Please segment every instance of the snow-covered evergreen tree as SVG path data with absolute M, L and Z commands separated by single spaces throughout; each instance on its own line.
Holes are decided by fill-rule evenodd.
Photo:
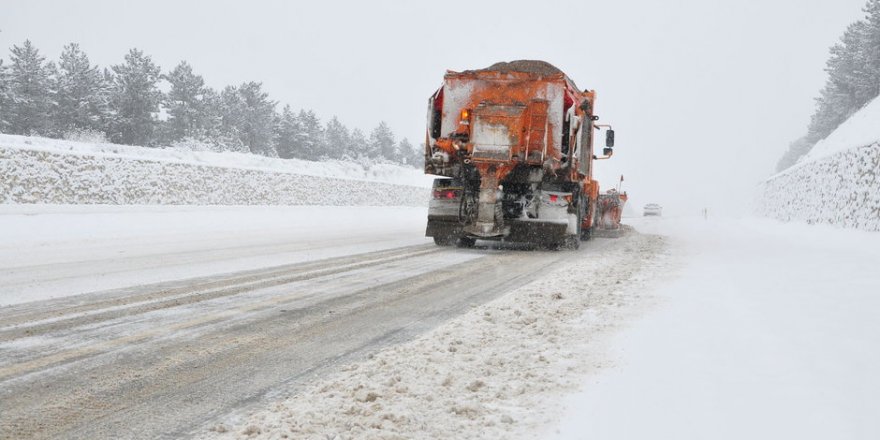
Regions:
M 368 157 L 369 149 L 369 142 L 365 134 L 360 129 L 356 128 L 351 131 L 348 153 L 348 157 L 355 159 L 362 159 Z
M 242 145 L 246 146 L 251 153 L 274 157 L 278 156 L 274 143 L 275 131 L 275 108 L 276 102 L 269 99 L 267 94 L 262 89 L 262 84 L 257 82 L 247 82 L 238 87 L 228 86 L 224 89 L 220 97 L 221 119 L 221 133 L 227 138 Z
M 326 156 L 336 159 L 346 158 L 350 158 L 350 150 L 351 136 L 347 128 L 340 122 L 336 116 L 333 116 L 331 120 L 327 123 L 324 133 L 325 145 L 326 147 L 325 152 Z
M 398 145 L 398 150 L 399 158 L 397 162 L 415 167 L 417 168 L 422 166 L 423 157 L 422 153 L 415 148 L 407 138 L 403 138 Z
M 285 105 L 281 113 L 276 115 L 275 130 L 275 144 L 279 157 L 287 159 L 292 158 L 299 158 L 303 157 L 303 153 L 299 150 L 301 141 L 303 134 L 303 129 L 296 115 L 289 105 Z
M 779 160 L 776 167 L 780 171 L 788 168 L 796 163 L 799 158 L 808 153 L 812 145 L 806 135 L 794 141 L 789 144 L 789 147 L 785 154 Z
M 213 91 L 206 87 L 203 78 L 199 75 L 194 74 L 192 68 L 186 61 L 182 61 L 170 72 L 162 77 L 171 85 L 165 100 L 165 106 L 168 116 L 165 126 L 167 139 L 173 142 L 184 138 L 205 139 L 211 134 L 214 123 L 211 112 L 211 100 L 214 96 Z
M 10 133 L 29 135 L 49 135 L 52 130 L 51 118 L 54 94 L 52 74 L 55 66 L 51 63 L 46 63 L 44 58 L 28 39 L 20 46 L 13 46 L 11 50 L 10 65 L 8 70 L 7 101 L 8 110 L 4 111 L 4 118 L 7 122 L 7 128 Z
M 243 83 L 237 90 L 244 105 L 244 111 L 243 118 L 244 124 L 241 128 L 242 140 L 250 149 L 252 153 L 273 157 L 278 157 L 274 146 L 273 137 L 274 119 L 276 102 L 269 99 L 268 94 L 262 90 L 262 83 L 256 82 Z
M 81 130 L 102 131 L 108 114 L 108 92 L 102 72 L 95 66 L 91 65 L 89 59 L 76 43 L 72 43 L 64 47 L 58 65 L 57 88 L 57 103 L 54 113 L 54 121 L 60 133 Z
M 9 102 L 8 93 L 9 95 L 9 76 L 7 71 L 7 67 L 4 63 L 3 59 L 0 59 L 0 133 L 9 132 L 8 122 Z
M 866 14 L 864 31 L 865 39 L 862 49 L 865 58 L 864 62 L 870 81 L 872 88 L 869 92 L 874 96 L 880 96 L 880 0 L 869 0 L 863 10 Z
M 396 162 L 400 161 L 397 151 L 396 144 L 393 133 L 386 123 L 383 120 L 370 134 L 368 150 L 368 156 L 372 158 L 382 158 Z
M 157 85 L 160 79 L 160 68 L 152 62 L 151 57 L 136 49 L 131 49 L 125 57 L 124 63 L 112 67 L 113 74 L 113 81 L 110 104 L 113 111 L 110 136 L 111 140 L 124 144 L 134 145 L 151 146 L 155 145 L 158 122 L 157 116 L 163 96 Z
M 302 131 L 298 145 L 298 150 L 303 152 L 302 159 L 313 160 L 317 160 L 326 153 L 325 146 L 323 128 L 321 121 L 313 111 L 300 110 L 298 118 L 302 128 Z

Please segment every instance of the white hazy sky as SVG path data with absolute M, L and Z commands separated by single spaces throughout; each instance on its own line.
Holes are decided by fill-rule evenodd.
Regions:
M 484 67 L 499 60 L 542 59 L 556 64 L 582 87 L 598 90 L 597 112 L 617 130 L 616 158 L 599 164 L 599 178 L 609 188 L 621 173 L 635 205 L 658 201 L 671 213 L 693 214 L 706 205 L 716 212 L 740 212 L 750 204 L 755 184 L 770 174 L 789 141 L 803 133 L 825 76 L 823 70 L 829 49 L 849 23 L 861 17 L 864 0 L 688 0 L 466 1 L 462 2 L 380 1 L 104 1 L 0 0 L 0 48 L 8 48 L 29 38 L 50 58 L 57 58 L 64 43 L 79 42 L 95 63 L 104 66 L 118 63 L 131 46 L 145 50 L 165 71 L 185 59 L 216 88 L 251 80 L 261 81 L 274 100 L 300 108 L 313 108 L 325 121 L 335 114 L 346 124 L 367 131 L 381 120 L 387 121 L 399 137 L 406 136 L 416 144 L 424 139 L 426 99 L 441 82 L 444 71 Z

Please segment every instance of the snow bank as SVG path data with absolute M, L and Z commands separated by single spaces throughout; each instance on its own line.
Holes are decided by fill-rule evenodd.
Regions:
M 617 367 L 583 383 L 583 391 L 566 399 L 568 407 L 559 426 L 531 438 L 550 440 L 706 439 L 721 440 L 764 439 L 880 439 L 880 350 L 880 321 L 876 320 L 880 304 L 880 278 L 876 269 L 880 256 L 880 234 L 805 224 L 785 224 L 767 219 L 632 218 L 638 229 L 668 235 L 671 252 L 685 261 L 666 282 L 657 284 L 649 293 L 663 304 L 615 337 L 612 350 L 620 359 Z
M 367 167 L 351 162 L 318 162 L 278 159 L 238 153 L 192 152 L 95 143 L 86 143 L 31 137 L 0 135 L 0 203 L 83 204 L 189 204 L 252 205 L 386 205 L 421 206 L 426 204 L 430 179 L 419 170 L 388 164 L 374 164 Z
M 854 148 L 865 147 L 880 142 L 880 99 L 875 99 L 850 117 L 825 139 L 817 143 L 802 160 L 802 162 L 810 162 Z
M 794 166 L 770 178 L 760 186 L 756 207 L 759 214 L 784 221 L 800 221 L 810 223 L 821 223 L 880 232 L 880 122 L 880 99 L 876 99 L 854 115 L 824 140 L 817 144 L 812 151 Z
M 416 438 L 423 439 L 532 437 L 535 429 L 555 420 L 560 410 L 559 393 L 573 390 L 583 374 L 607 364 L 597 349 L 601 333 L 620 325 L 622 316 L 643 305 L 642 287 L 664 267 L 664 241 L 659 237 L 634 234 L 616 241 L 597 240 L 573 256 L 569 264 L 494 301 L 478 307 L 411 342 L 385 349 L 368 360 L 346 366 L 341 373 L 309 385 L 298 395 L 256 413 L 237 426 L 215 425 L 202 437 L 278 439 L 283 438 L 369 439 Z M 595 258 L 600 245 L 603 258 Z

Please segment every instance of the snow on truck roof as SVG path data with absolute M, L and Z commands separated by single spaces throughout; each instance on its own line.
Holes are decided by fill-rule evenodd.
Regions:
M 539 60 L 517 60 L 509 62 L 498 62 L 486 68 L 478 70 L 498 71 L 503 73 L 512 72 L 521 72 L 539 75 L 547 75 L 564 74 L 561 70 L 547 62 Z
M 572 88 L 578 89 L 574 81 L 558 68 L 548 62 L 540 60 L 515 60 L 508 62 L 497 62 L 488 67 L 482 69 L 466 70 L 462 72 L 455 72 L 451 71 L 446 73 L 470 75 L 487 72 L 510 73 L 523 73 L 536 76 L 551 76 L 560 75 L 572 84 Z

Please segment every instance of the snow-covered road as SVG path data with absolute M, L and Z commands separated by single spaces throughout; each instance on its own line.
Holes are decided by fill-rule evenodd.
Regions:
M 438 438 L 442 437 L 599 439 L 634 438 L 877 438 L 880 426 L 874 415 L 880 411 L 880 326 L 875 322 L 880 303 L 880 235 L 762 220 L 656 218 L 627 220 L 639 230 L 620 239 L 595 239 L 576 252 L 438 248 L 423 237 L 424 209 L 317 207 L 77 207 L 4 206 L 0 218 L 0 438 L 177 438 L 186 436 L 240 438 Z
M 353 208 L 89 208 L 7 207 L 2 229 L 7 239 L 0 255 L 5 306 L 0 308 L 0 438 L 178 438 L 198 431 L 207 422 L 268 403 L 389 345 L 403 343 L 479 305 L 552 272 L 562 260 L 599 251 L 613 242 L 598 243 L 578 253 L 489 249 L 439 248 L 423 239 L 424 210 Z
M 567 400 L 568 409 L 560 426 L 538 437 L 589 440 L 663 438 L 688 439 L 880 439 L 880 330 L 880 234 L 752 219 L 748 220 L 658 219 L 629 219 L 639 230 L 670 236 L 674 256 L 684 264 L 646 293 L 659 296 L 663 305 L 634 324 L 613 344 L 621 366 L 585 382 L 581 393 Z
M 424 235 L 425 208 L 399 207 L 231 206 L 0 205 L 0 302 L 0 306 L 116 288 L 269 267 L 430 242 Z

